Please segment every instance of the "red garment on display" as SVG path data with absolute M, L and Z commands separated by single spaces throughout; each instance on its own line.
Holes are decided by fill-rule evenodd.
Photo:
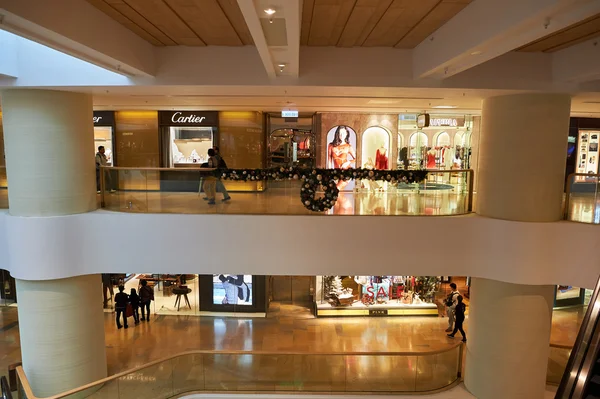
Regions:
M 383 152 L 380 152 L 380 149 L 377 149 L 376 154 L 375 169 L 382 170 L 388 169 L 388 160 L 387 151 Z
M 427 169 L 435 169 L 436 166 L 435 161 L 435 154 L 429 154 L 428 152 L 427 157 Z

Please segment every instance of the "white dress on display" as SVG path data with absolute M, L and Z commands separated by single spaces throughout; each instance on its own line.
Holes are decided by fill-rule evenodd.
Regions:
M 446 169 L 450 169 L 453 167 L 455 155 L 455 151 L 454 148 L 449 148 L 445 150 L 444 159 L 444 165 Z

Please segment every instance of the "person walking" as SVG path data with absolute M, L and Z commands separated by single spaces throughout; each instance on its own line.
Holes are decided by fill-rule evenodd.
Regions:
M 141 315 L 142 313 L 141 321 L 150 321 L 150 304 L 154 299 L 154 293 L 153 288 L 147 285 L 148 284 L 146 280 L 141 280 L 141 284 L 142 286 L 139 291 L 140 302 L 141 306 Z
M 448 328 L 444 331 L 448 332 L 452 332 L 454 328 L 455 316 L 455 308 L 457 304 L 457 298 L 460 294 L 455 283 L 451 283 L 450 286 L 452 290 L 450 294 L 447 297 L 445 302 L 448 319 Z
M 128 295 L 124 291 L 124 286 L 120 285 L 118 288 L 119 292 L 115 296 L 116 323 L 119 330 L 124 326 L 126 330 L 128 327 L 126 312 L 127 305 L 129 301 Z M 123 314 L 123 325 L 121 325 L 120 318 Z
M 226 202 L 232 199 L 231 198 L 223 183 L 221 179 L 217 179 L 216 184 L 216 192 L 222 192 L 223 196 L 222 202 Z M 217 160 L 217 167 L 220 169 L 227 169 L 227 165 L 225 161 L 221 155 L 220 150 L 218 146 L 214 146 L 213 148 L 216 154 L 215 156 Z
M 214 205 L 216 196 L 216 184 L 218 180 L 215 176 L 208 176 L 204 178 L 203 187 L 209 205 Z M 216 153 L 214 149 L 210 148 L 208 152 L 209 159 L 207 165 L 208 168 L 218 168 L 218 161 L 216 157 Z
M 136 288 L 131 288 L 131 292 L 129 298 L 131 306 L 132 306 L 134 321 L 136 325 L 140 322 L 139 312 L 140 298 L 137 293 L 135 289 Z
M 455 315 L 456 317 L 454 331 L 450 334 L 448 334 L 448 337 L 454 338 L 457 331 L 461 331 L 460 332 L 463 338 L 462 342 L 467 342 L 465 331 L 464 333 L 463 325 L 465 318 L 466 306 L 463 301 L 463 298 L 460 294 L 457 298 L 457 303 L 455 307 Z
M 97 193 L 100 194 L 101 192 L 101 167 L 109 166 L 107 158 L 105 154 L 105 146 L 99 146 L 95 157 L 96 171 Z M 112 182 L 110 173 L 107 173 L 105 182 L 108 190 L 112 193 L 116 192 L 112 187 Z

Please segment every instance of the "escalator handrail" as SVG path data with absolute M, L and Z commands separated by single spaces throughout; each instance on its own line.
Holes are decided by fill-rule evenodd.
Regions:
M 598 303 L 600 291 L 600 277 L 597 282 L 585 315 L 580 328 L 560 384 L 554 399 L 576 399 L 582 396 L 574 396 L 576 393 L 576 387 L 580 395 L 583 393 L 583 389 L 588 381 L 581 381 L 582 372 L 584 372 L 585 380 L 588 380 L 591 369 L 583 370 L 584 366 L 593 367 L 594 361 L 590 361 L 590 355 L 595 359 L 598 355 L 598 347 L 596 347 L 595 353 L 588 353 L 589 348 L 593 345 L 589 342 L 591 338 L 599 336 L 598 331 L 593 332 L 599 324 L 600 316 L 600 303 Z
M 5 376 L 2 376 L 0 379 L 1 395 L 2 393 L 1 399 L 13 399 L 13 397 L 7 380 Z

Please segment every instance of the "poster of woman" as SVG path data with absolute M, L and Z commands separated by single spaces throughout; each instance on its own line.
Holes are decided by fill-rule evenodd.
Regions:
M 327 169 L 346 169 L 355 168 L 357 163 L 356 146 L 356 132 L 348 126 L 344 125 L 339 125 L 330 129 L 327 135 Z M 354 182 L 339 181 L 337 185 L 339 190 L 351 191 L 354 187 Z

